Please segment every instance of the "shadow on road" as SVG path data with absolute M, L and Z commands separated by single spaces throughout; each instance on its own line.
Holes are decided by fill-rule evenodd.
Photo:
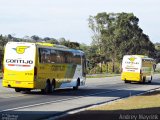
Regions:
M 156 107 L 152 108 L 141 109 L 129 110 L 108 110 L 104 111 L 102 110 L 98 111 L 94 110 L 89 110 L 75 114 L 65 116 L 61 118 L 55 120 L 126 120 L 124 119 L 129 120 L 135 119 L 134 120 L 136 119 L 132 118 L 135 116 L 137 118 L 136 120 L 147 120 L 147 117 L 151 119 L 149 120 L 159 120 L 160 118 L 160 107 Z
M 135 89 L 137 86 L 137 88 L 141 86 L 146 86 L 155 85 L 160 86 L 160 83 L 156 82 L 152 82 L 154 83 L 147 83 L 143 84 L 137 83 L 126 83 L 128 84 L 122 83 L 121 85 L 107 86 L 102 86 L 102 88 L 98 87 L 99 88 L 94 87 L 90 88 L 81 88 L 77 90 L 73 90 L 72 88 L 62 89 L 58 89 L 53 92 L 54 93 L 48 93 L 50 94 L 43 93 L 40 91 L 23 92 L 23 94 L 34 95 L 41 95 L 41 96 L 43 95 L 52 97 L 53 95 L 53 97 L 58 96 L 70 96 L 74 97 L 75 95 L 75 97 L 82 96 L 88 96 L 105 97 L 121 97 L 130 96 L 141 93 L 146 92 L 142 90 L 134 90 L 130 89 L 128 90 L 125 88 L 131 88 Z M 125 95 L 123 95 L 119 93 L 123 93 Z M 134 88 L 133 86 L 134 84 Z M 118 94 L 115 94 L 116 93 Z
M 103 89 L 93 88 L 91 89 L 80 89 L 75 91 L 71 90 L 73 89 L 57 90 L 52 93 L 46 94 L 39 91 L 33 91 L 28 93 L 24 92 L 23 94 L 32 95 L 44 96 L 53 97 L 63 96 L 64 98 L 64 96 L 79 97 L 83 96 L 87 97 L 91 96 L 96 97 L 125 97 L 130 96 L 141 93 L 146 92 L 142 90 L 132 90 L 116 89 L 117 88 L 113 89 L 115 88 L 111 89 Z
M 149 83 L 145 82 L 147 83 L 143 83 L 131 82 L 133 83 L 128 83 L 126 84 L 131 84 L 144 85 L 160 85 L 160 82 L 155 82 Z
M 147 120 L 148 117 L 148 120 L 159 120 L 160 118 L 160 107 L 155 107 L 153 108 L 138 109 L 130 110 L 94 110 L 89 110 L 81 112 L 74 114 L 65 115 L 65 116 L 55 119 L 56 120 L 123 120 L 125 119 L 130 120 L 134 118 L 132 117 L 136 117 L 136 120 Z M 39 111 L 10 111 L 6 112 L 0 113 L 0 119 L 5 120 L 43 120 L 52 117 L 52 118 L 55 116 L 64 114 L 62 113 L 64 112 L 51 111 L 47 112 Z

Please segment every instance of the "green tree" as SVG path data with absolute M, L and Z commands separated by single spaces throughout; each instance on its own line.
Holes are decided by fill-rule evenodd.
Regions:
M 70 42 L 70 40 L 66 40 L 65 38 L 60 38 L 59 41 L 60 44 L 66 46 L 70 48 L 76 49 L 80 49 L 80 44 L 77 42 Z
M 40 37 L 36 35 L 31 36 L 31 37 L 35 42 L 39 42 L 37 41 L 40 40 Z
M 155 43 L 156 55 L 156 63 L 159 63 L 160 61 L 160 43 Z
M 94 33 L 93 38 L 93 44 L 99 46 L 97 47 L 101 50 L 100 54 L 108 57 L 112 60 L 113 66 L 113 73 L 114 71 L 115 62 L 120 61 L 125 54 L 142 54 L 154 57 L 155 53 L 155 51 L 153 43 L 150 41 L 148 36 L 144 34 L 142 29 L 138 26 L 139 19 L 132 13 L 110 13 L 102 12 L 104 13 L 99 13 L 95 16 L 90 16 L 89 19 L 89 26 L 93 32 Z
M 43 41 L 47 42 L 48 43 L 55 44 L 59 44 L 58 40 L 54 39 L 56 38 L 45 37 L 44 39 L 43 37 Z
M 9 41 L 8 38 L 1 35 L 0 36 L 0 46 L 2 50 L 3 48 L 8 41 Z

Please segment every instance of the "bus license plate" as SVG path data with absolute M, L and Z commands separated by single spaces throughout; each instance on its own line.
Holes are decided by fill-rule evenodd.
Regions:
M 16 81 L 16 84 L 20 84 L 21 82 L 20 81 Z

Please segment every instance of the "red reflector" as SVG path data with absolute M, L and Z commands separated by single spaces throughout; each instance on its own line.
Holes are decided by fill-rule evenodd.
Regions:
M 8 66 L 12 66 L 25 67 L 30 67 L 30 65 L 26 65 L 16 64 L 8 64 Z
M 8 66 L 16 66 L 13 64 L 8 64 Z
M 30 67 L 30 65 L 23 65 L 23 67 Z

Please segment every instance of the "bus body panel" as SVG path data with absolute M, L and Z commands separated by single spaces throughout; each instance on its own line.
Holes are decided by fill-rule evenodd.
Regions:
M 75 68 L 74 72 L 73 70 L 70 77 L 68 77 L 68 81 L 70 82 L 62 83 L 60 87 L 60 88 L 71 87 L 72 86 L 76 86 L 77 78 L 80 78 L 80 85 L 84 85 L 85 83 L 85 77 L 83 77 L 82 72 L 82 65 L 77 65 Z
M 51 81 L 54 80 L 56 81 L 56 85 L 55 88 L 61 88 L 77 86 L 76 85 L 77 80 L 79 77 L 80 81 L 80 86 L 83 85 L 85 85 L 85 77 L 82 73 L 86 71 L 84 70 L 83 69 L 83 64 L 81 64 L 86 62 L 82 60 L 83 54 L 77 50 L 67 49 L 59 49 L 50 47 L 38 46 L 37 51 L 39 58 L 38 62 L 37 63 L 37 79 L 35 82 L 35 87 L 39 89 L 43 89 L 45 87 L 46 81 L 47 79 Z M 74 56 L 71 57 L 78 55 L 82 57 L 79 57 L 78 63 L 71 62 L 67 63 L 64 61 L 61 63 L 59 58 L 57 58 L 58 60 L 57 62 L 55 59 L 58 56 L 54 56 L 54 58 L 51 55 L 50 58 L 52 59 L 48 60 L 44 60 L 45 55 L 43 55 L 44 50 L 48 56 L 52 50 L 52 52 L 54 51 L 61 52 L 61 53 L 64 58 L 66 51 L 68 54 L 68 52 Z M 76 60 L 77 60 L 77 58 L 73 58 Z M 72 58 L 68 58 L 66 59 L 70 59 Z
M 5 51 L 6 51 L 4 57 L 4 70 L 3 85 L 4 87 L 19 88 L 41 89 L 45 89 L 47 80 L 49 80 L 51 84 L 54 79 L 55 81 L 55 88 L 58 88 L 73 87 L 77 85 L 77 81 L 79 78 L 80 82 L 80 86 L 85 84 L 85 74 L 82 73 L 86 72 L 85 70 L 85 58 L 84 53 L 78 50 L 74 50 L 66 48 L 58 48 L 54 47 L 50 44 L 46 43 L 45 45 L 40 43 L 35 43 L 15 42 L 10 42 L 6 44 Z M 52 55 L 54 56 L 50 55 L 56 51 L 62 54 L 61 57 L 64 59 L 59 59 L 59 55 L 58 53 L 56 57 L 54 54 Z M 69 60 L 67 61 L 69 62 L 65 62 L 65 59 Z M 59 62 L 62 60 L 64 62 Z M 12 54 L 12 56 L 9 55 Z M 54 60 L 57 59 L 57 61 Z
M 35 44 L 31 43 L 26 43 L 8 42 L 5 47 L 4 62 L 3 61 L 4 67 L 3 84 L 4 87 L 13 87 L 30 88 L 34 88 L 34 82 L 33 84 L 34 79 L 34 75 L 35 57 Z
M 149 76 L 153 75 L 153 70 L 154 72 L 153 67 L 153 63 L 154 65 L 153 61 L 148 59 L 149 60 L 145 59 L 142 59 L 142 69 L 141 67 L 142 71 L 142 74 L 145 76 Z
M 25 71 L 21 72 L 19 70 L 18 72 L 10 70 L 5 69 L 3 81 L 3 86 L 6 87 L 10 87 L 17 88 L 15 87 L 26 88 L 34 88 L 34 83 L 33 81 L 34 77 L 33 79 L 34 70 L 29 71 Z M 26 75 L 29 74 L 31 75 Z
M 78 65 L 70 64 L 39 64 L 37 68 L 37 79 L 39 80 L 36 80 L 36 88 L 44 88 L 45 86 L 46 79 L 52 80 L 55 79 L 56 81 L 56 88 L 62 88 L 60 87 L 63 82 L 63 84 L 67 83 L 71 83 L 69 82 L 73 81 L 73 77 L 76 70 L 76 66 Z
M 137 82 L 141 80 L 141 76 L 139 72 L 137 73 L 138 72 L 133 73 L 135 72 L 122 72 L 121 79 L 123 80 L 127 80 L 132 81 L 130 80 L 134 81 L 138 81 Z
M 145 76 L 146 81 L 147 80 L 148 80 L 152 79 L 153 71 L 153 59 L 151 58 L 146 57 L 148 56 L 136 55 L 126 55 L 123 57 L 122 64 L 122 70 L 121 79 L 127 81 L 129 81 L 142 82 Z

